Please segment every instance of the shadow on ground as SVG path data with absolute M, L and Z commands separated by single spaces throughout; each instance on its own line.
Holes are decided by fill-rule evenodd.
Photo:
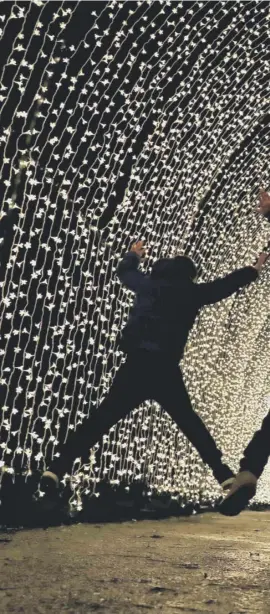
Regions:
M 248 511 L 233 519 L 212 513 L 186 518 L 174 518 L 155 521 L 149 520 L 119 524 L 81 524 L 0 534 L 0 613 L 23 612 L 28 614 L 68 612 L 74 614 L 84 614 L 92 612 L 103 612 L 107 614 L 139 614 L 148 611 L 167 613 L 224 614 L 270 614 L 270 512 L 254 512 Z

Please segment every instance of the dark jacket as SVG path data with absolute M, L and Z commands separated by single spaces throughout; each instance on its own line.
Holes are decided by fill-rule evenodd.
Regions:
M 136 293 L 136 298 L 127 324 L 121 332 L 118 339 L 120 349 L 127 353 L 142 348 L 154 351 L 164 352 L 179 362 L 183 354 L 188 335 L 200 310 L 205 305 L 213 304 L 228 297 L 241 288 L 248 285 L 258 277 L 257 270 L 250 266 L 239 269 L 224 277 L 208 283 L 196 283 L 187 278 L 169 278 L 170 259 L 164 259 L 155 264 L 151 275 L 146 275 L 138 270 L 139 258 L 135 252 L 128 252 L 117 267 L 116 274 L 124 286 Z

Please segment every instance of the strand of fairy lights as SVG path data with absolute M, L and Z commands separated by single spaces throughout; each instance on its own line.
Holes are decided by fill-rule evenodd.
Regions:
M 33 228 L 33 225 L 32 226 Z

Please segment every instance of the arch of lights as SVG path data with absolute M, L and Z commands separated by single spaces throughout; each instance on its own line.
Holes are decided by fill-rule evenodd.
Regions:
M 141 266 L 146 272 L 156 258 L 184 252 L 192 256 L 200 269 L 200 281 L 207 281 L 252 262 L 268 243 L 269 224 L 254 212 L 259 185 L 267 186 L 269 171 L 269 136 L 266 119 L 270 108 L 265 86 L 269 72 L 267 37 L 270 15 L 268 2 L 105 2 L 94 11 L 92 3 L 56 3 L 50 20 L 46 16 L 49 3 L 33 0 L 27 7 L 16 1 L 7 15 L 1 15 L 1 37 L 4 42 L 12 20 L 18 28 L 1 74 L 1 114 L 9 113 L 9 122 L 1 128 L 1 175 L 4 187 L 0 224 L 11 211 L 17 214 L 10 253 L 1 282 L 2 297 L 0 317 L 1 393 L 0 451 L 12 473 L 17 462 L 29 466 L 32 455 L 41 469 L 45 456 L 57 451 L 57 440 L 76 427 L 103 398 L 124 356 L 115 346 L 117 331 L 125 324 L 134 296 L 121 286 L 114 273 L 118 262 L 135 238 L 145 240 L 148 254 Z M 225 459 L 236 471 L 241 453 L 267 411 L 270 386 L 268 365 L 269 347 L 270 272 L 268 264 L 257 283 L 219 304 L 204 309 L 194 325 L 181 366 L 192 401 L 224 452 Z M 98 482 L 106 476 L 112 484 L 146 479 L 150 490 L 178 492 L 194 503 L 201 497 L 214 501 L 219 494 L 219 487 L 182 434 L 155 402 L 149 400 L 110 430 L 104 438 L 98 461 L 94 458 L 98 445 L 91 451 L 89 467 L 85 467 L 86 492 L 95 493 Z M 75 19 L 79 4 L 84 4 L 86 26 L 83 38 L 75 45 L 68 44 L 65 35 Z M 270 475 L 268 466 L 260 482 L 256 501 L 270 502 Z M 35 59 L 29 59 L 35 44 Z M 30 34 L 26 24 L 34 23 Z

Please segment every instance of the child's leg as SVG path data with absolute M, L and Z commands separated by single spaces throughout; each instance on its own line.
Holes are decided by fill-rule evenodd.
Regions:
M 139 406 L 147 397 L 147 365 L 145 361 L 141 360 L 138 361 L 135 356 L 129 356 L 124 364 L 120 366 L 109 391 L 106 397 L 98 408 L 91 411 L 90 416 L 77 428 L 75 432 L 69 432 L 66 443 L 61 443 L 55 450 L 61 453 L 59 458 L 55 458 L 49 463 L 46 469 L 62 477 L 66 473 L 71 474 L 73 463 L 76 458 L 81 458 L 83 463 L 89 463 L 89 451 L 109 430 L 113 426 L 121 419 L 125 417 L 129 412 Z
M 208 464 L 212 470 L 215 477 L 220 484 L 222 484 L 234 475 L 230 468 L 222 462 L 222 452 L 218 449 L 214 440 L 210 433 L 201 419 L 195 412 L 192 407 L 183 379 L 180 369 L 177 364 L 173 364 L 164 370 L 163 378 L 157 376 L 156 399 L 169 414 L 199 453 L 204 463 Z

